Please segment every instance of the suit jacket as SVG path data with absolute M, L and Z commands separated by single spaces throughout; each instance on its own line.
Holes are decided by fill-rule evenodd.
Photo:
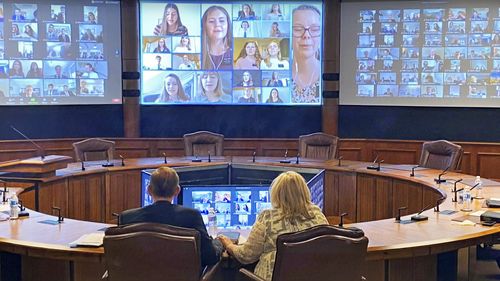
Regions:
M 173 204 L 167 201 L 158 201 L 153 204 L 142 208 L 133 209 L 125 211 L 120 215 L 120 224 L 127 224 L 144 222 L 161 223 L 175 226 L 195 229 L 199 231 L 201 244 L 201 262 L 203 266 L 215 264 L 219 259 L 218 253 L 214 247 L 212 239 L 208 234 L 204 223 L 198 210 L 193 209 Z

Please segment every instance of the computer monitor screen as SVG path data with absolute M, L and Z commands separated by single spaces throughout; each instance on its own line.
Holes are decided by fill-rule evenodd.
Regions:
M 486 107 L 500 107 L 500 10 L 498 1 L 456 1 L 381 1 L 373 2 L 363 1 L 342 3 L 341 18 L 341 71 L 340 104 L 345 105 L 392 105 L 425 106 Z
M 271 207 L 269 192 L 269 186 L 249 186 L 251 185 L 241 186 L 220 185 L 216 186 L 182 186 L 182 205 L 199 210 L 205 223 L 208 224 L 208 216 L 209 208 L 214 208 L 217 219 L 217 226 L 220 228 L 247 228 L 254 224 L 258 214 L 263 210 Z
M 322 22 L 323 6 L 322 1 L 306 1 L 302 3 L 291 1 L 260 2 L 256 1 L 212 1 L 203 4 L 201 0 L 169 3 L 154 1 L 141 1 L 140 37 L 141 59 L 141 103 L 179 105 L 186 104 L 293 105 L 320 105 L 322 98 Z
M 0 105 L 118 104 L 122 103 L 121 62 L 121 26 L 120 1 L 95 1 L 91 0 L 71 1 L 32 1 L 37 3 L 9 0 L 0 2 Z

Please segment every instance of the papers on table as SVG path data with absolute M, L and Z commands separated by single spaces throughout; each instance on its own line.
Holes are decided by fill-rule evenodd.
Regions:
M 83 235 L 78 239 L 70 243 L 69 242 L 69 246 L 73 248 L 78 247 L 99 247 L 103 245 L 104 232 L 94 232 L 96 233 L 92 233 Z

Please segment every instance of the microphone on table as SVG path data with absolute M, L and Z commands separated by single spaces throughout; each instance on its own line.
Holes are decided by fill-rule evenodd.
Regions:
M 381 167 L 380 168 L 380 164 L 384 162 L 384 160 L 381 160 L 377 162 L 377 161 L 379 157 L 378 153 L 375 159 L 371 165 L 367 167 L 367 169 L 372 170 L 380 171 Z M 377 164 L 377 166 L 374 165 Z
M 401 212 L 402 210 L 406 210 L 408 208 L 405 206 L 403 207 L 398 208 L 398 213 L 395 219 L 395 220 L 397 223 L 401 222 Z
M 211 160 L 211 154 L 209 150 L 208 152 L 208 161 L 210 164 Z
M 167 157 L 165 152 L 162 153 L 162 154 L 164 158 L 164 164 L 167 164 Z
M 442 176 L 446 174 L 448 170 L 451 166 L 452 165 L 448 166 L 444 171 L 443 169 L 443 172 L 438 175 L 438 178 L 435 178 L 434 181 L 438 184 L 445 182 L 446 182 L 446 179 L 441 179 Z
M 121 155 L 119 155 L 119 157 L 121 160 L 121 166 L 125 166 L 124 159 L 125 158 Z
M 83 159 L 81 162 L 81 170 L 84 171 L 86 170 Z
M 348 213 L 344 213 L 340 214 L 340 221 L 338 226 L 341 227 L 343 227 L 343 222 L 344 216 L 348 215 Z
M 339 167 L 342 166 L 341 161 L 343 158 L 343 156 L 339 156 L 338 159 L 338 165 Z
M 26 209 L 23 204 L 22 200 L 19 200 L 19 204 L 20 212 L 18 214 L 19 217 L 24 217 L 29 216 L 29 214 L 26 210 Z
M 288 149 L 285 150 L 284 159 L 279 161 L 281 162 L 279 163 L 291 163 L 291 161 L 287 159 L 288 155 Z
M 7 182 L 2 180 L 0 180 L 0 183 L 4 184 L 3 185 L 3 190 L 1 191 L 2 193 L 2 202 L 5 203 L 9 200 L 6 199 L 6 193 L 8 192 L 7 189 Z
M 198 158 L 198 155 L 195 155 L 195 159 L 192 159 L 192 162 L 202 162 L 202 160 Z
M 114 165 L 111 161 L 110 163 L 109 155 L 107 155 L 106 163 L 102 164 L 102 167 L 113 167 Z
M 297 153 L 296 160 L 295 164 L 299 164 L 299 161 L 300 153 Z
M 12 125 L 10 125 L 11 129 L 12 129 L 34 145 L 37 149 L 37 156 L 41 157 L 41 160 L 45 160 L 44 159 L 46 155 L 45 151 L 42 147 L 37 144 L 23 133 L 16 128 Z
M 411 168 L 411 170 L 410 177 L 414 177 L 415 175 L 415 169 L 421 166 L 419 165 L 417 165 Z
M 434 203 L 431 203 L 426 206 L 420 210 L 417 214 L 412 216 L 411 219 L 411 220 L 416 221 L 421 221 L 428 220 L 428 217 L 424 215 L 421 215 L 422 212 L 428 209 L 434 205 L 435 203 L 438 207 L 434 209 L 435 212 L 439 212 L 439 202 L 445 198 L 443 197 L 441 197 Z
M 52 210 L 56 210 L 58 213 L 58 218 L 57 222 L 60 223 L 62 223 L 64 221 L 64 217 L 61 214 L 61 208 L 59 207 L 54 206 L 53 205 Z
M 457 183 L 461 182 L 462 181 L 464 180 L 462 179 L 458 179 L 460 180 L 456 180 L 454 183 L 454 187 L 452 192 L 454 193 L 454 198 L 452 198 L 452 202 L 457 202 L 457 192 L 458 194 L 459 190 L 457 190 Z
M 252 162 L 255 163 L 256 159 L 256 151 L 254 151 L 252 155 Z

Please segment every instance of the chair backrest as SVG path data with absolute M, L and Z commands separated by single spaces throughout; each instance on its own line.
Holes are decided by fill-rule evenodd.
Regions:
M 360 229 L 350 229 L 327 225 L 316 226 L 296 233 L 281 234 L 277 239 L 277 250 L 273 274 L 273 281 L 295 280 L 329 280 L 344 281 L 361 280 L 361 272 L 365 263 L 365 259 L 367 250 L 368 240 Z
M 306 135 L 299 136 L 299 152 L 301 157 L 319 159 L 334 159 L 337 154 L 338 141 L 338 137 L 331 135 L 319 132 Z
M 108 228 L 105 233 L 104 242 L 105 259 L 108 272 L 108 281 L 154 281 L 175 280 L 198 281 L 200 277 L 201 260 L 200 255 L 200 237 L 199 232 L 193 229 L 189 229 L 162 224 L 152 223 L 140 223 Z
M 223 156 L 223 151 L 224 135 L 207 131 L 200 131 L 192 133 L 186 134 L 183 137 L 185 149 L 185 156 L 208 156 L 209 152 L 213 156 Z
M 105 160 L 109 160 L 113 159 L 113 156 L 116 142 L 97 138 L 91 138 L 82 141 L 73 143 L 73 145 L 76 157 L 76 161 L 90 161 Z
M 423 144 L 422 151 L 419 164 L 422 167 L 424 167 L 443 170 L 449 167 L 449 170 L 457 170 L 459 169 L 463 153 L 463 150 L 461 146 L 450 142 L 445 140 L 436 140 L 438 141 L 424 142 Z

